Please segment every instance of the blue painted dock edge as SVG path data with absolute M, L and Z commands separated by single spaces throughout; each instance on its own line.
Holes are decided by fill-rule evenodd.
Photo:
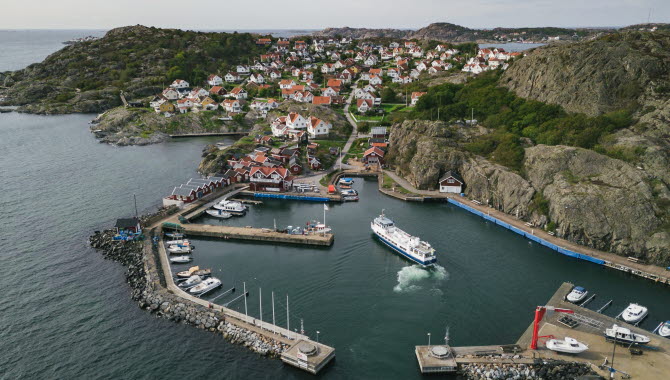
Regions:
M 604 260 L 596 258 L 586 255 L 574 252 L 558 246 L 534 235 L 526 232 L 496 218 L 449 198 L 448 202 L 454 205 L 481 217 L 496 224 L 514 232 L 522 236 L 567 256 L 590 262 L 601 265 L 605 264 Z
M 287 199 L 288 200 L 312 201 L 317 202 L 327 202 L 332 201 L 328 198 L 324 197 L 296 196 L 297 195 L 278 194 L 257 193 L 254 193 L 254 197 L 259 198 Z

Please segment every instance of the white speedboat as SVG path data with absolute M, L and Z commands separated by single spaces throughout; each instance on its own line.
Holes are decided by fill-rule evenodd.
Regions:
M 174 245 L 187 245 L 191 243 L 186 239 L 180 239 L 178 240 L 171 240 L 165 241 L 165 244 L 169 245 L 167 246 Z
M 670 337 L 670 321 L 665 321 L 667 322 L 662 323 L 658 330 L 658 334 L 661 336 L 666 337 Z
M 225 200 L 225 199 L 212 206 L 216 209 L 229 213 L 233 215 L 243 215 L 247 212 L 247 207 L 240 202 Z
M 618 326 L 615 323 L 612 327 L 605 330 L 605 335 L 606 339 L 614 340 L 618 342 L 621 342 L 633 344 L 645 344 L 650 342 L 650 338 L 644 335 L 631 332 L 630 329 Z
M 184 256 L 180 256 L 172 257 L 169 259 L 171 263 L 179 263 L 177 264 L 187 263 L 193 260 L 193 258 L 192 257 L 183 255 Z
M 575 303 L 579 303 L 585 299 L 588 294 L 588 291 L 584 288 L 580 286 L 575 286 L 572 290 L 566 297 L 566 299 L 570 302 Z
M 344 201 L 358 201 L 359 199 L 358 194 L 355 190 L 351 189 L 349 190 L 344 190 L 340 191 Z
M 354 182 L 355 181 L 351 178 L 340 178 L 338 182 L 339 184 L 349 186 L 353 184 Z
M 371 228 L 377 237 L 385 244 L 408 259 L 423 266 L 431 265 L 437 261 L 434 248 L 428 243 L 421 240 L 417 237 L 410 235 L 404 231 L 395 226 L 394 222 L 385 216 L 382 211 L 382 214 L 374 219 L 371 223 Z
M 578 354 L 585 351 L 589 348 L 586 344 L 580 342 L 573 338 L 567 337 L 563 340 L 555 339 L 551 339 L 546 342 L 545 346 L 549 349 L 553 351 L 571 354 Z
M 187 269 L 189 270 L 177 272 L 176 275 L 177 278 L 182 280 L 190 277 L 194 275 L 198 275 L 204 278 L 205 277 L 209 277 L 211 274 L 211 269 L 202 269 L 201 270 L 199 266 L 194 266 Z
M 647 316 L 648 312 L 647 308 L 641 305 L 635 303 L 631 303 L 623 312 L 620 317 L 626 322 L 631 323 L 636 323 L 640 321 Z
M 212 277 L 204 280 L 200 283 L 193 287 L 189 289 L 189 293 L 197 295 L 202 295 L 207 293 L 221 286 L 222 284 L 220 280 L 214 277 Z
M 228 212 L 224 211 L 220 209 L 208 209 L 210 210 L 206 210 L 206 213 L 211 216 L 218 218 L 225 219 L 232 217 L 232 214 Z
M 194 287 L 201 283 L 203 280 L 202 276 L 194 275 L 179 284 L 178 286 L 184 289 L 189 289 Z
M 181 244 L 177 245 L 169 245 L 167 249 L 170 254 L 187 254 L 191 252 L 192 250 L 192 246 L 190 245 L 186 245 Z
M 180 239 L 184 237 L 184 234 L 182 233 L 172 232 L 174 233 L 165 233 L 166 236 L 176 239 Z

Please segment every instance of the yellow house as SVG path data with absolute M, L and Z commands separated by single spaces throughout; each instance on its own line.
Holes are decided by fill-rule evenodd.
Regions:
M 170 102 L 166 102 L 168 101 L 164 102 L 158 107 L 159 113 L 166 113 L 164 112 L 174 113 L 175 111 L 174 105 Z
M 218 104 L 211 98 L 209 97 L 205 97 L 200 103 L 203 109 L 214 109 L 218 108 Z

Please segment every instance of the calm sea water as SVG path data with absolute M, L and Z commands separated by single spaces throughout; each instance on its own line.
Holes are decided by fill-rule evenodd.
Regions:
M 426 343 L 428 331 L 437 343 L 448 325 L 454 345 L 513 343 L 532 320 L 534 306 L 544 304 L 563 281 L 573 281 L 598 294 L 594 308 L 613 298 L 614 304 L 606 313 L 614 316 L 631 301 L 649 306 L 651 315 L 642 325 L 649 329 L 670 317 L 670 296 L 666 288 L 593 265 L 568 259 L 448 204 L 408 204 L 377 193 L 375 182 L 359 180 L 353 186 L 361 192 L 362 202 L 332 206 L 326 217 L 337 236 L 331 248 L 314 248 L 196 239 L 195 264 L 212 267 L 224 282 L 224 289 L 249 287 L 248 312 L 259 316 L 259 291 L 262 287 L 263 320 L 272 320 L 271 292 L 275 292 L 275 319 L 279 325 L 286 325 L 285 295 L 290 295 L 291 329 L 303 322 L 307 334 L 337 348 L 337 360 L 319 376 L 331 379 L 366 378 L 420 378 L 412 346 Z M 204 144 L 218 139 L 187 139 L 143 147 L 114 147 L 97 143 L 87 129 L 90 115 L 43 116 L 0 113 L 0 174 L 3 182 L 0 203 L 4 218 L 0 235 L 4 273 L 0 280 L 4 293 L 0 300 L 0 342 L 0 378 L 151 378 L 174 379 L 187 377 L 232 378 L 313 378 L 276 360 L 261 358 L 212 334 L 152 317 L 131 301 L 121 265 L 104 260 L 85 243 L 92 231 L 110 226 L 116 218 L 133 215 L 132 195 L 136 193 L 140 210 L 152 210 L 173 186 L 193 176 Z M 369 231 L 369 221 L 383 209 L 410 233 L 417 234 L 433 244 L 439 252 L 439 268 L 429 271 L 410 265 L 375 240 Z M 202 222 L 260 226 L 303 225 L 307 220 L 324 218 L 322 204 L 270 201 L 253 207 L 246 217 L 222 221 L 204 218 Z M 225 303 L 233 297 L 217 297 L 217 303 Z M 229 306 L 243 312 L 243 302 Z

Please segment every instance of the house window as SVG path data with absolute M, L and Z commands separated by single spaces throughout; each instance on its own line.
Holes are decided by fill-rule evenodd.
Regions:
M 449 178 L 447 181 L 447 183 L 454 183 L 455 181 L 453 179 Z

